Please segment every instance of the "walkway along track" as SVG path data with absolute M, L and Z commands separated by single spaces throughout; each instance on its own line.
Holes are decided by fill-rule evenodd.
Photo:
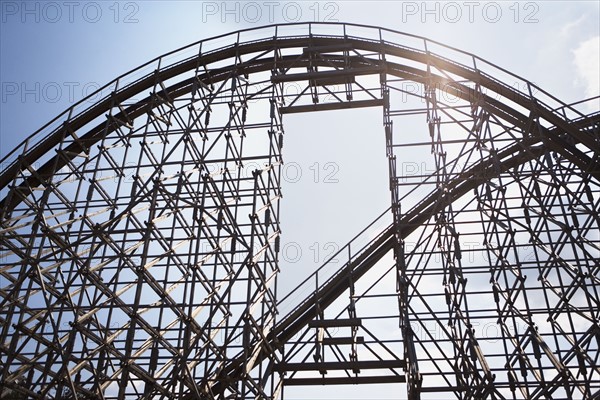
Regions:
M 550 135 L 543 127 L 540 140 L 544 140 L 549 149 L 557 151 L 584 170 L 599 178 L 598 171 L 576 147 L 562 139 L 563 133 L 596 152 L 600 152 L 600 144 L 597 138 L 587 134 L 532 98 L 474 69 L 463 66 L 437 56 L 389 44 L 362 40 L 354 38 L 322 37 L 311 35 L 306 37 L 279 38 L 242 44 L 238 43 L 221 50 L 194 58 L 156 72 L 112 94 L 83 113 L 65 122 L 63 126 L 34 145 L 0 173 L 0 189 L 4 189 L 20 170 L 32 165 L 51 150 L 67 136 L 75 132 L 111 109 L 114 104 L 119 104 L 150 88 L 158 81 L 164 81 L 203 65 L 240 56 L 244 54 L 276 52 L 283 49 L 297 48 L 301 49 L 307 46 L 323 46 L 342 47 L 349 44 L 352 48 L 405 58 L 409 60 L 430 64 L 479 84 L 495 96 L 485 95 L 484 99 L 489 112 L 510 123 L 526 133 L 530 128 L 532 117 L 543 119 L 560 130 Z M 307 61 L 298 56 L 284 56 L 286 57 L 255 60 L 238 65 L 213 70 L 197 77 L 200 81 L 213 84 L 224 80 L 235 74 L 249 74 L 262 71 L 300 66 Z M 475 100 L 475 90 L 440 76 L 428 76 L 427 71 L 388 62 L 380 66 L 386 74 L 436 86 L 463 100 Z M 47 161 L 17 189 L 25 196 L 67 163 L 64 159 L 57 157 Z M 65 151 L 72 156 L 84 152 L 109 133 L 104 123 L 84 134 Z M 115 116 L 124 120 L 132 120 L 147 112 L 151 97 L 146 97 Z M 172 86 L 160 94 L 170 98 L 176 98 L 191 91 L 194 87 L 194 79 L 189 79 Z M 530 111 L 531 115 L 524 115 L 496 99 L 495 95 L 510 99 Z M 4 213 L 10 212 L 22 199 L 11 195 L 11 199 L 3 199 L 0 206 Z M 371 60 L 376 65 L 379 60 Z

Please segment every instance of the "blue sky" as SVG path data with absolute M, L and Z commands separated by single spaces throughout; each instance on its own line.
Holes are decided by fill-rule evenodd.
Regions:
M 282 22 L 311 21 L 341 21 L 380 26 L 430 38 L 477 55 L 535 83 L 565 102 L 571 102 L 599 94 L 600 8 L 598 1 L 472 2 L 373 1 L 241 2 L 204 1 L 42 2 L 2 1 L 0 27 L 0 157 L 4 155 L 30 134 L 91 91 L 152 58 L 195 41 L 235 30 Z M 286 161 L 298 163 L 303 175 L 299 182 L 285 182 L 282 215 L 284 231 L 283 243 L 297 243 L 302 250 L 301 262 L 283 262 L 283 270 L 302 267 L 309 271 L 316 266 L 314 244 L 321 250 L 318 261 L 322 261 L 327 243 L 343 244 L 388 206 L 387 167 L 379 109 L 286 117 Z M 323 174 L 334 170 L 335 182 L 324 182 Z M 315 168 L 321 172 L 319 179 L 315 179 Z
M 4 155 L 30 134 L 91 91 L 152 58 L 195 41 L 235 30 L 282 22 L 311 21 L 342 21 L 380 26 L 426 37 L 475 54 L 539 85 L 560 99 L 569 102 L 598 94 L 599 24 L 599 1 L 481 2 L 352 1 L 338 2 L 269 2 L 175 1 L 39 2 L 1 1 L 0 34 L 0 156 Z M 385 175 L 382 137 L 361 144 L 356 141 L 342 143 L 346 151 L 325 151 L 340 147 L 339 137 L 318 134 L 321 152 L 318 158 L 301 159 L 311 148 L 303 141 L 286 148 L 288 161 L 301 161 L 305 177 L 312 173 L 309 168 L 317 163 L 336 162 L 339 166 L 339 181 L 335 186 L 305 181 L 306 186 L 296 185 L 289 190 L 314 194 L 311 199 L 321 198 L 321 202 L 310 209 L 327 214 L 353 208 L 348 202 L 357 172 L 351 169 L 356 155 L 361 154 L 369 156 L 362 163 L 376 169 L 378 178 L 363 183 L 365 193 L 374 192 L 380 200 L 372 213 L 357 220 L 351 231 L 356 231 L 387 205 Z M 306 115 L 314 121 L 312 132 L 320 125 L 323 132 L 337 130 L 351 132 L 364 139 L 361 130 L 376 129 L 371 122 L 379 124 L 379 111 L 368 110 L 363 112 L 365 126 L 348 123 L 344 113 L 334 123 L 325 115 Z M 287 144 L 294 141 L 294 124 L 288 124 Z M 372 145 L 372 156 L 362 150 L 366 144 Z M 315 221 L 324 217 L 316 212 Z M 333 235 L 325 225 L 326 235 Z M 330 239 L 345 241 L 345 237 Z
M 2 86 L 0 136 L 0 154 L 4 154 L 22 139 L 92 89 L 156 56 L 194 41 L 238 29 L 282 22 L 309 21 L 341 21 L 376 25 L 424 36 L 476 54 L 513 72 L 537 83 L 565 101 L 575 101 L 599 89 L 590 87 L 585 78 L 592 79 L 597 69 L 599 28 L 598 24 L 599 2 L 561 2 L 557 1 L 535 2 L 369 2 L 367 6 L 361 2 L 194 2 L 190 1 L 84 2 L 36 2 L 2 1 L 0 33 L 0 79 Z M 576 52 L 581 47 L 589 50 Z M 595 64 L 585 62 L 595 59 Z

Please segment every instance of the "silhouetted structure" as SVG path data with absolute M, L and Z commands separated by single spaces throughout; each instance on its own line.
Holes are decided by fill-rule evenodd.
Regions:
M 122 398 L 281 398 L 286 385 L 404 383 L 409 398 L 505 399 L 596 398 L 600 389 L 600 185 L 600 115 L 583 112 L 589 102 L 568 106 L 532 84 L 477 57 L 425 39 L 375 27 L 314 23 L 279 25 L 241 31 L 196 43 L 158 58 L 115 80 L 99 91 L 107 95 L 90 107 L 78 102 L 2 159 L 1 187 L 0 348 L 1 397 L 113 399 Z M 380 133 L 386 137 L 392 207 L 332 257 L 339 263 L 327 263 L 291 293 L 277 293 L 282 154 L 285 114 L 358 107 L 380 107 L 384 115 Z M 389 217 L 383 230 L 374 229 Z

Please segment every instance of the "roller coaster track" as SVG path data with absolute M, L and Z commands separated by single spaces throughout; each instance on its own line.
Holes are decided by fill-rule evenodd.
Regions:
M 531 83 L 479 58 L 430 40 L 381 28 L 350 24 L 309 23 L 276 25 L 246 30 L 201 41 L 159 57 L 121 76 L 89 96 L 102 99 L 88 107 L 85 101 L 76 104 L 35 133 L 3 158 L 0 176 L 1 265 L 0 306 L 0 398 L 281 398 L 286 386 L 384 383 L 404 385 L 409 399 L 430 398 L 596 398 L 600 392 L 600 276 L 600 112 L 589 112 L 599 98 L 568 105 Z M 374 225 L 367 228 L 335 256 L 349 258 L 338 267 L 329 262 L 311 276 L 281 300 L 273 288 L 278 277 L 280 177 L 285 114 L 376 106 L 383 110 L 392 205 L 380 218 L 391 215 L 392 223 L 374 234 Z M 415 177 L 402 175 L 396 162 L 420 153 L 436 166 L 430 173 Z M 407 116 L 423 116 L 424 138 L 401 137 L 392 127 Z M 380 317 L 369 301 L 391 302 Z M 460 237 L 474 237 L 479 246 L 466 248 Z M 381 328 L 386 320 L 397 320 L 397 332 Z M 246 176 L 242 167 L 254 162 L 262 164 Z M 419 108 L 412 108 L 398 96 L 412 97 Z M 296 304 L 298 289 L 313 288 Z M 423 89 L 417 92 L 406 91 L 407 81 Z M 292 84 L 301 89 L 291 94 L 285 88 Z M 284 304 L 292 310 L 278 316 Z

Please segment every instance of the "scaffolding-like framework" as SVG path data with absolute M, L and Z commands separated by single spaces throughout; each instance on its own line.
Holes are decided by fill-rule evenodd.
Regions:
M 568 106 L 531 83 L 477 57 L 426 39 L 376 27 L 336 23 L 301 23 L 249 29 L 195 43 L 162 56 L 116 79 L 90 96 L 102 98 L 88 108 L 82 100 L 38 131 L 4 158 L 0 181 L 0 398 L 77 399 L 166 398 L 183 399 L 284 398 L 285 388 L 301 385 L 399 384 L 411 399 L 593 399 L 600 394 L 600 113 L 585 111 L 598 106 L 599 97 Z M 285 114 L 375 106 L 383 110 L 381 133 L 386 139 L 391 207 L 289 293 L 278 293 L 282 151 Z

